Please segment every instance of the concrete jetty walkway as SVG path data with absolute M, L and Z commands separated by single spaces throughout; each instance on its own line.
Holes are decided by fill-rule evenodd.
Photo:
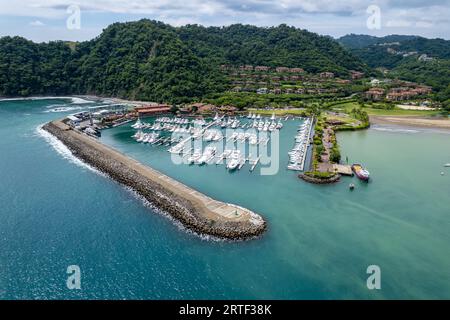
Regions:
M 198 233 L 229 239 L 248 239 L 262 234 L 266 228 L 266 223 L 262 217 L 255 213 L 239 206 L 215 200 L 165 175 L 160 172 L 129 157 L 70 127 L 61 120 L 51 122 L 45 125 L 44 129 L 51 133 L 64 143 L 75 155 L 94 167 L 110 176 L 117 181 L 132 188 L 156 206 L 169 214 L 188 228 Z

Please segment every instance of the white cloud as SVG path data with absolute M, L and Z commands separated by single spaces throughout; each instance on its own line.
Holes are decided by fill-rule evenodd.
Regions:
M 31 26 L 35 26 L 39 27 L 40 26 L 44 26 L 45 24 L 39 20 L 34 20 L 36 21 L 33 21 L 29 23 Z
M 386 27 L 396 28 L 401 27 L 408 27 L 412 25 L 412 23 L 406 20 L 390 20 L 386 22 Z
M 368 16 L 365 9 L 372 4 L 376 4 L 381 7 L 382 32 L 386 34 L 403 31 L 402 27 L 410 33 L 424 33 L 442 36 L 444 30 L 450 29 L 450 0 L 119 0 L 0 0 L 0 16 L 29 17 L 37 20 L 41 19 L 51 25 L 52 19 L 62 20 L 69 16 L 66 11 L 69 5 L 76 4 L 80 6 L 81 12 L 90 14 L 83 15 L 83 19 L 93 19 L 88 22 L 100 30 L 111 22 L 138 19 L 144 17 L 159 20 L 178 26 L 190 23 L 196 23 L 206 25 L 228 25 L 234 23 L 245 23 L 263 26 L 270 26 L 285 23 L 318 32 L 336 36 L 351 32 L 358 33 L 372 33 L 366 27 L 366 20 Z M 102 20 L 96 20 L 95 13 L 102 13 Z
M 419 21 L 415 23 L 416 27 L 421 28 L 429 28 L 433 27 L 433 23 L 428 21 Z

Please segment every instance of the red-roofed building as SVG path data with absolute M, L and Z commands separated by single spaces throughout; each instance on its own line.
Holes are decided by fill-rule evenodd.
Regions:
M 170 112 L 171 106 L 166 104 L 157 104 L 153 105 L 145 105 L 140 107 L 136 107 L 135 110 L 138 114 L 139 117 L 151 116 L 159 114 L 163 114 L 168 113 Z

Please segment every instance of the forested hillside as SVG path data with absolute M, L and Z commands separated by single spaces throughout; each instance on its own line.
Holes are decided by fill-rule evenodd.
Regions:
M 442 39 L 428 39 L 416 36 L 401 36 L 395 35 L 383 37 L 375 37 L 363 35 L 348 35 L 337 40 L 343 45 L 351 49 L 352 53 L 356 55 L 369 66 L 373 68 L 387 68 L 389 71 L 387 75 L 393 77 L 425 84 L 432 86 L 437 100 L 448 103 L 450 96 L 450 41 Z
M 354 34 L 350 34 L 341 37 L 337 40 L 345 47 L 352 49 L 358 49 L 370 46 L 377 44 L 390 43 L 412 40 L 419 37 L 418 36 L 406 35 L 390 35 L 382 37 L 378 37 L 374 36 L 359 34 L 360 35 Z
M 91 94 L 157 101 L 176 102 L 188 101 L 212 92 L 223 92 L 228 86 L 227 80 L 219 70 L 219 64 L 239 65 L 244 64 L 295 67 L 300 67 L 310 72 L 330 71 L 342 76 L 347 76 L 350 70 L 368 70 L 364 63 L 343 48 L 333 39 L 284 25 L 278 27 L 262 28 L 245 25 L 234 25 L 227 27 L 205 27 L 193 25 L 176 28 L 163 23 L 149 20 L 141 20 L 136 22 L 116 23 L 105 29 L 101 35 L 90 41 L 79 43 L 54 42 L 37 44 L 19 37 L 5 37 L 0 39 L 0 96 L 19 96 L 53 94 Z

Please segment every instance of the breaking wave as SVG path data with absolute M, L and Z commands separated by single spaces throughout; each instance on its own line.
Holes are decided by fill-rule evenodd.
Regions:
M 47 100 L 60 99 L 71 100 L 72 105 L 73 104 L 86 104 L 95 102 L 93 101 L 92 101 L 77 97 L 55 96 L 47 96 L 43 97 L 32 97 L 12 98 L 4 98 L 0 99 L 0 101 L 15 101 L 36 100 Z
M 44 113 L 63 113 L 77 110 L 81 110 L 85 108 L 79 106 L 77 107 L 59 106 L 47 106 L 48 110 L 45 110 Z
M 69 148 L 68 148 L 58 139 L 47 131 L 43 129 L 43 125 L 41 125 L 36 128 L 36 134 L 41 137 L 60 155 L 65 159 L 74 164 L 81 167 L 89 170 L 103 176 L 107 176 L 106 175 L 73 155 Z

